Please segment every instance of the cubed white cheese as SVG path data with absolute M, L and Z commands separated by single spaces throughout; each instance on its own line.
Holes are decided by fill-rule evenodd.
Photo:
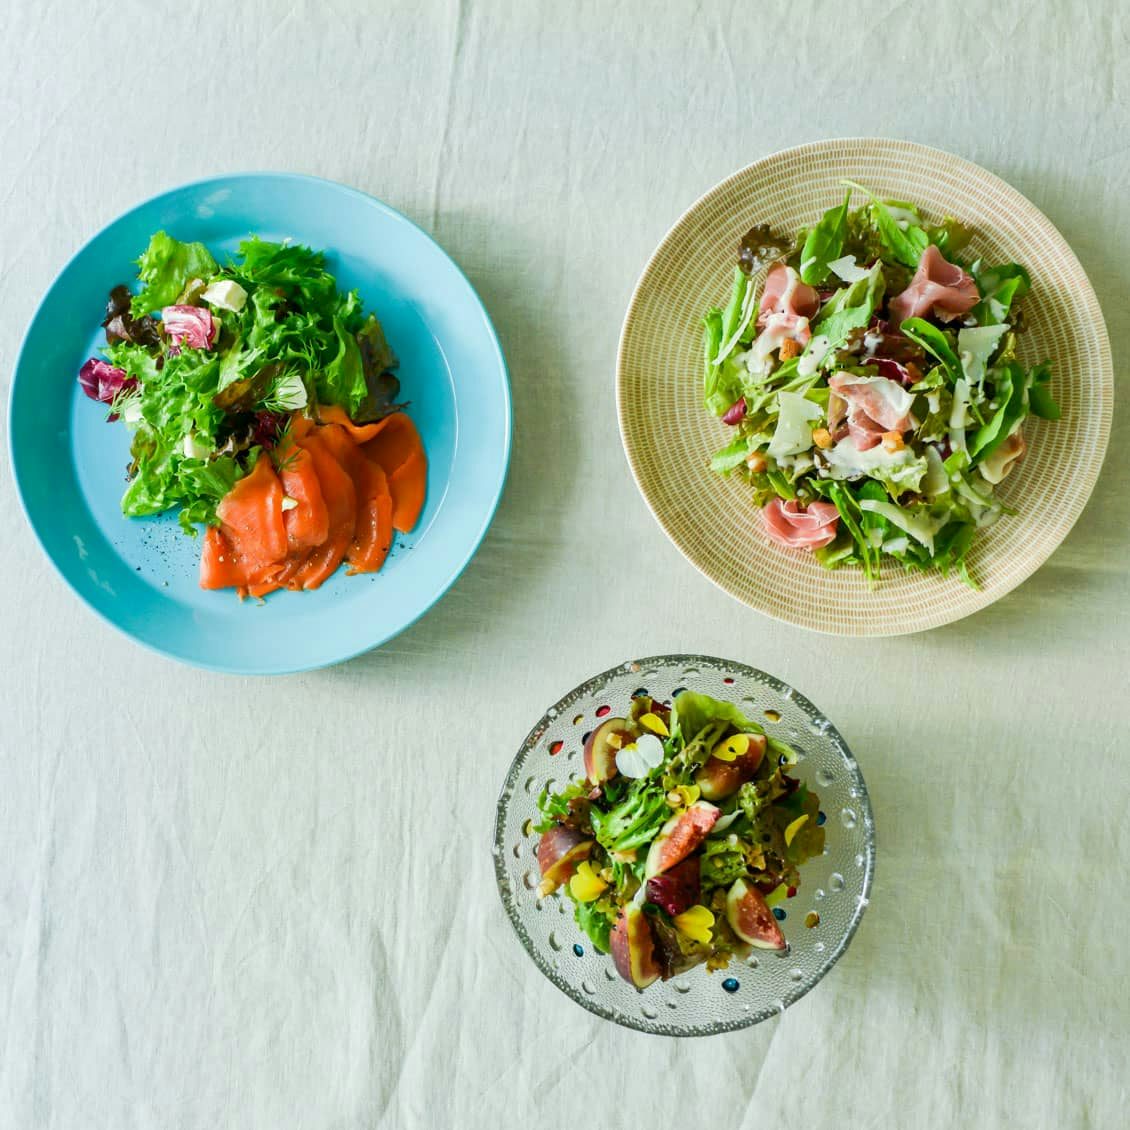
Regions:
M 232 280 L 218 280 L 208 286 L 202 293 L 203 300 L 215 307 L 235 312 L 241 311 L 246 303 L 247 293 L 242 286 Z
M 182 448 L 184 456 L 190 459 L 207 459 L 211 452 L 211 447 L 201 442 L 193 432 L 183 437 Z

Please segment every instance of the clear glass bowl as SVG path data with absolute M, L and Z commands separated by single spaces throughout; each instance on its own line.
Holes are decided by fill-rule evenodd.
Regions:
M 868 903 L 875 858 L 874 824 L 868 793 L 855 758 L 835 728 L 807 699 L 772 676 L 740 663 L 706 656 L 666 655 L 632 661 L 593 677 L 550 707 L 530 733 L 514 759 L 499 798 L 493 848 L 499 893 L 521 942 L 539 969 L 574 1001 L 598 1015 L 634 1029 L 672 1036 L 708 1035 L 752 1025 L 781 1012 L 811 989 L 843 954 Z M 640 991 L 619 978 L 610 956 L 598 953 L 574 921 L 571 901 L 560 892 L 538 901 L 537 835 L 528 830 L 537 817 L 536 799 L 546 784 L 557 787 L 582 775 L 583 739 L 604 715 L 625 713 L 631 696 L 642 691 L 667 702 L 683 687 L 734 702 L 772 734 L 794 746 L 801 758 L 792 772 L 819 794 L 827 842 L 824 855 L 803 865 L 797 894 L 780 904 L 788 949 L 780 954 L 762 951 L 711 974 L 703 966 Z

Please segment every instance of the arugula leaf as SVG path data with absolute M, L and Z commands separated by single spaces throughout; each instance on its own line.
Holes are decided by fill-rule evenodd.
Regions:
M 943 331 L 921 318 L 910 318 L 903 321 L 900 326 L 900 332 L 916 343 L 942 363 L 949 378 L 954 383 L 963 377 L 963 368 L 957 355 Z
M 1050 420 L 1059 420 L 1062 415 L 1061 409 L 1046 386 L 1052 374 L 1049 361 L 1045 361 L 1033 368 L 1029 375 L 1029 407 L 1033 415 Z
M 971 312 L 971 316 L 977 319 L 978 325 L 989 325 L 1003 322 L 1009 317 L 1012 304 L 1025 296 L 1031 285 L 1030 277 L 1025 268 L 1015 263 L 986 268 L 974 265 L 973 275 L 982 296 Z
M 955 263 L 955 256 L 968 245 L 974 233 L 961 222 L 953 217 L 945 216 L 940 225 L 930 227 L 926 229 L 929 242 L 937 246 L 947 260 Z
M 871 543 L 869 538 L 862 528 L 862 512 L 857 501 L 845 484 L 827 480 L 823 480 L 818 482 L 818 488 L 837 508 L 841 521 L 855 543 L 857 555 L 866 577 L 871 584 L 878 579 L 880 569 L 879 552 Z
M 919 260 L 929 241 L 926 231 L 919 226 L 910 224 L 904 229 L 900 227 L 884 202 L 863 186 L 849 180 L 843 180 L 844 185 L 864 192 L 871 200 L 871 215 L 876 228 L 883 243 L 896 260 L 913 269 L 917 267 Z
M 866 277 L 855 282 L 837 292 L 825 305 L 813 328 L 813 334 L 826 336 L 829 341 L 829 352 L 845 341 L 852 330 L 862 328 L 868 325 L 883 296 L 885 284 L 881 262 L 876 262 Z
M 138 260 L 139 278 L 144 285 L 142 291 L 131 300 L 130 310 L 134 317 L 148 314 L 165 306 L 174 304 L 190 279 L 199 278 L 206 281 L 218 271 L 218 265 L 206 247 L 200 242 L 184 243 L 174 239 L 162 230 L 153 235 L 146 250 Z
M 993 399 L 1000 405 L 992 416 L 969 440 L 969 451 L 973 463 L 980 462 L 1001 444 L 1011 432 L 1013 425 L 1024 415 L 1026 380 L 1023 368 L 1016 361 L 1009 361 L 991 372 L 994 385 Z
M 820 222 L 808 232 L 800 257 L 800 276 L 803 282 L 810 285 L 817 284 L 825 280 L 829 273 L 829 263 L 840 257 L 847 229 L 847 216 L 851 193 L 849 188 L 842 204 L 825 212 Z

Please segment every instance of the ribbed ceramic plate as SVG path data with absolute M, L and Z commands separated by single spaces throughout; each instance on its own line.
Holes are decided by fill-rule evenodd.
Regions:
M 1096 481 L 1106 449 L 1112 413 L 1113 379 L 1109 343 L 1095 294 L 1077 258 L 1049 220 L 1015 189 L 977 165 L 941 151 L 900 140 L 849 139 L 813 143 L 769 156 L 730 177 L 695 203 L 664 239 L 643 272 L 627 314 L 620 343 L 617 379 L 619 415 L 624 446 L 640 490 L 659 523 L 685 556 L 710 579 L 745 604 L 781 620 L 828 633 L 867 636 L 909 633 L 951 622 L 986 606 L 1020 584 L 1046 560 L 1075 523 Z M 1024 426 L 1029 451 L 997 495 L 1016 512 L 980 534 L 968 561 L 980 587 L 974 592 L 955 577 L 903 573 L 889 562 L 880 585 L 872 591 L 858 569 L 824 570 L 808 553 L 777 548 L 765 538 L 748 486 L 737 475 L 725 480 L 709 471 L 709 459 L 726 441 L 726 428 L 702 408 L 701 318 L 707 307 L 727 302 L 739 237 L 757 222 L 788 234 L 811 223 L 842 197 L 842 178 L 863 182 L 880 196 L 913 201 L 933 220 L 951 214 L 976 229 L 971 252 L 993 262 L 1019 261 L 1028 267 L 1034 283 L 1022 306 L 1028 331 L 1021 336 L 1020 357 L 1028 364 L 1049 358 L 1053 365 L 1053 391 L 1064 413 L 1055 424 L 1033 419 Z

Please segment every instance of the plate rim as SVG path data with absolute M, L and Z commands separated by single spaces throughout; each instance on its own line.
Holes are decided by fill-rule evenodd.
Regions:
M 868 856 L 859 902 L 847 929 L 835 950 L 831 952 L 818 977 L 786 1000 L 785 1008 L 791 1007 L 819 985 L 847 951 L 870 904 L 878 853 L 878 838 L 870 793 L 856 756 L 831 719 L 804 694 L 779 677 L 744 662 L 708 654 L 675 652 L 629 659 L 585 679 L 548 706 L 519 745 L 503 779 L 494 808 L 492 847 L 496 886 L 503 909 L 517 939 L 531 962 L 564 996 L 600 1018 L 647 1035 L 680 1038 L 702 1038 L 752 1027 L 783 1013 L 776 1005 L 716 1026 L 696 1026 L 673 1032 L 658 1032 L 642 1020 L 602 1007 L 597 998 L 570 993 L 563 979 L 533 945 L 525 929 L 510 906 L 503 888 L 506 880 L 503 842 L 506 822 L 505 801 L 518 783 L 521 764 L 536 745 L 546 725 L 559 717 L 572 696 L 586 686 L 622 674 L 636 673 L 652 666 L 704 664 L 725 667 L 790 696 L 792 700 L 827 722 L 826 733 L 833 737 L 853 771 L 859 786 L 858 798 L 862 823 L 867 830 Z
M 831 638 L 890 638 L 921 633 L 955 623 L 985 609 L 1012 592 L 1046 564 L 1070 534 L 1090 500 L 1108 455 L 1115 393 L 1112 352 L 1106 322 L 1095 289 L 1073 248 L 1057 227 L 1025 194 L 996 174 L 969 159 L 939 147 L 897 137 L 852 135 L 817 140 L 775 150 L 741 167 L 704 191 L 672 222 L 638 275 L 621 327 L 616 354 L 616 404 L 621 446 L 634 482 L 651 515 L 679 554 L 718 589 L 748 609 L 775 621 Z M 827 628 L 752 603 L 733 591 L 689 553 L 645 490 L 634 449 L 628 435 L 625 389 L 627 343 L 645 284 L 683 225 L 712 198 L 723 193 L 761 167 L 782 159 L 849 145 L 891 146 L 906 151 L 932 154 L 968 167 L 1014 196 L 1056 235 L 1084 281 L 1083 299 L 1097 328 L 1101 347 L 1096 362 L 1101 377 L 1102 399 L 1098 416 L 1099 442 L 1086 468 L 1084 494 L 1055 545 L 986 598 L 983 588 L 969 604 L 933 613 L 912 624 L 894 625 L 879 629 Z
M 5 420 L 8 430 L 8 462 L 21 514 L 39 549 L 59 579 L 95 617 L 147 651 L 195 668 L 227 675 L 270 677 L 324 669 L 350 660 L 382 646 L 414 625 L 447 594 L 477 553 L 495 517 L 508 480 L 513 444 L 513 399 L 509 367 L 495 327 L 481 296 L 455 258 L 429 233 L 409 217 L 376 196 L 341 182 L 311 174 L 272 170 L 219 173 L 184 182 L 145 197 L 111 217 L 83 241 L 54 273 L 26 323 L 13 363 Z M 497 481 L 491 485 L 490 502 L 466 552 L 416 614 L 395 629 L 360 647 L 350 647 L 335 657 L 296 663 L 262 663 L 254 667 L 186 655 L 134 634 L 97 606 L 72 582 L 46 546 L 28 506 L 15 445 L 16 392 L 21 380 L 29 339 L 58 283 L 103 234 L 136 212 L 192 190 L 250 180 L 305 183 L 351 196 L 413 230 L 447 261 L 467 287 L 480 314 L 497 364 L 504 407 L 503 449 Z

